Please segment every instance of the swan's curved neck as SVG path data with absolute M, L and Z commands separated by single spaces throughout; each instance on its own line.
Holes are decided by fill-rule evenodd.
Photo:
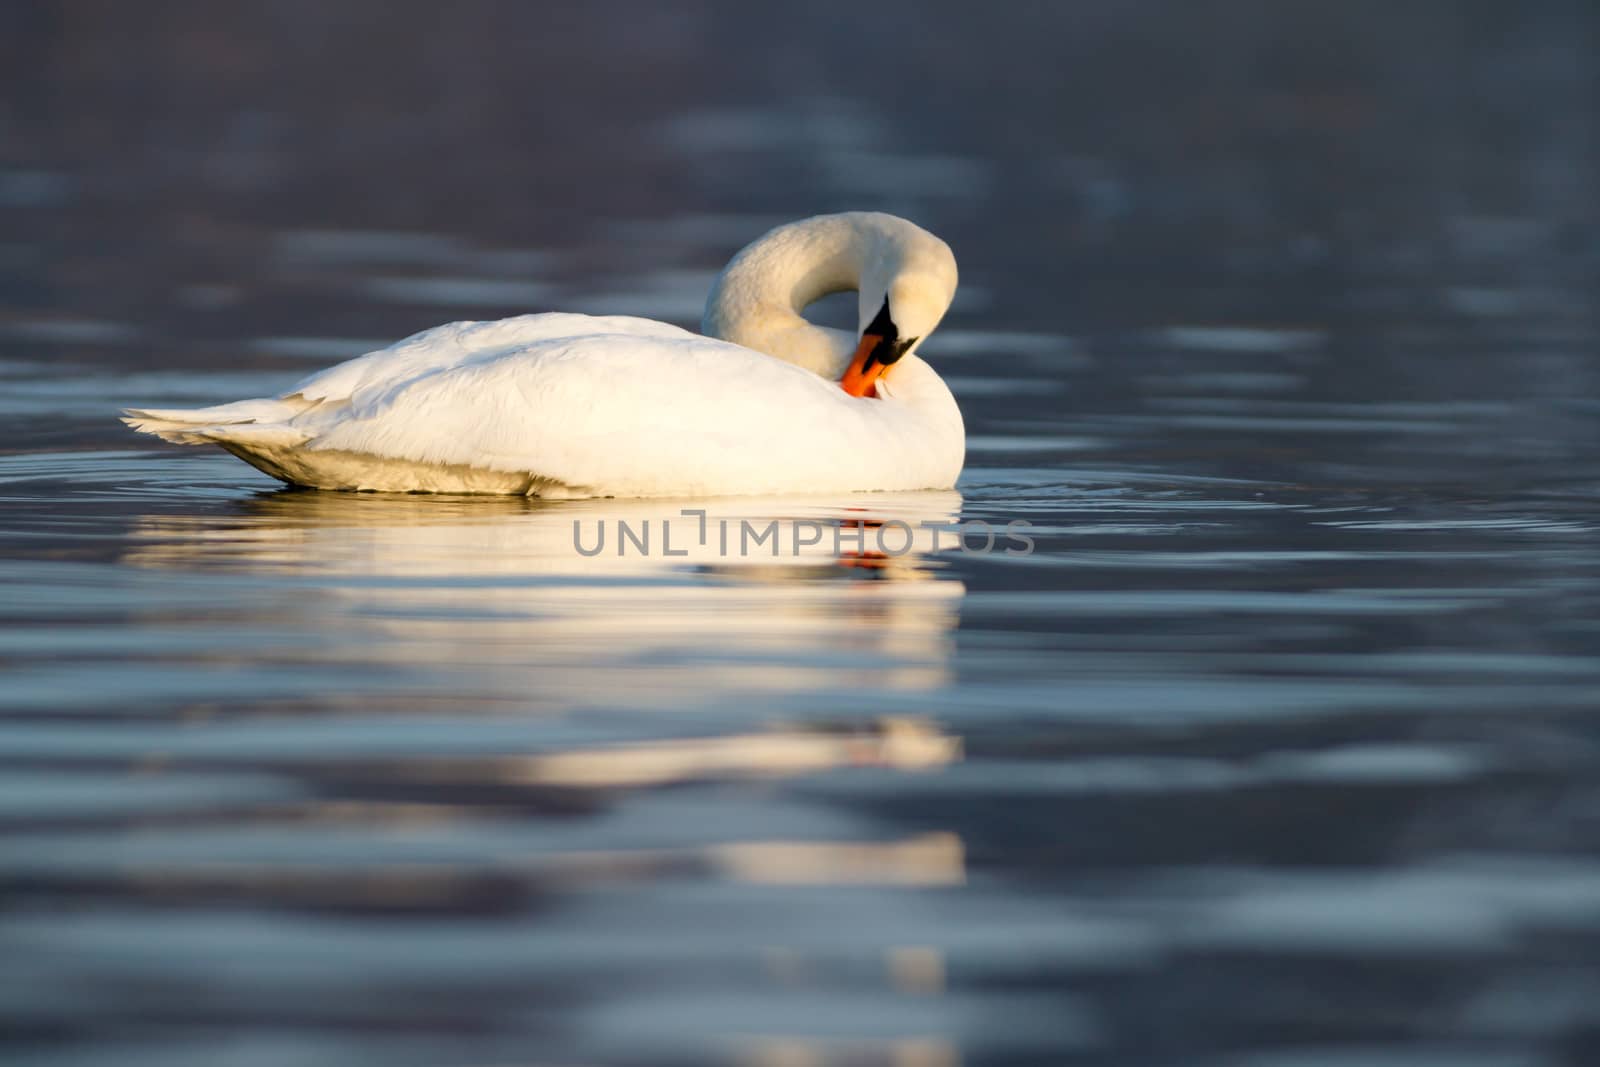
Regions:
M 748 347 L 835 379 L 841 376 L 859 340 L 854 332 L 813 325 L 803 317 L 802 310 L 816 300 L 833 293 L 887 285 L 885 279 L 866 276 L 880 272 L 886 260 L 883 234 L 870 224 L 870 216 L 837 215 L 781 226 L 740 251 L 719 275 L 709 295 L 702 324 L 702 333 Z

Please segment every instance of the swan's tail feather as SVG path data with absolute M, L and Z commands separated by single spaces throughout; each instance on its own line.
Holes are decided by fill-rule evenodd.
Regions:
M 214 443 L 204 438 L 197 436 L 193 431 L 205 425 L 159 418 L 153 413 L 128 409 L 119 420 L 136 431 L 153 435 L 171 443 L 200 445 Z
M 303 410 L 306 405 L 278 399 L 262 398 L 193 409 L 125 409 L 121 421 L 136 431 L 151 434 L 173 443 L 197 445 L 219 443 L 215 431 L 233 428 L 283 422 Z M 284 426 L 278 426 L 279 430 L 289 430 Z
M 311 438 L 311 434 L 298 428 L 284 424 L 259 425 L 251 423 L 219 424 L 199 424 L 151 418 L 148 412 L 130 413 L 120 420 L 138 432 L 151 434 L 171 443 L 190 445 L 236 444 L 248 448 L 264 446 L 278 448 L 298 446 Z

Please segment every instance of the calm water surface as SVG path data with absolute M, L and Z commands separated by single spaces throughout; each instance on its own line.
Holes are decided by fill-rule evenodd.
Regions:
M 606 1064 L 953 1066 L 959 1064 L 1521 1065 L 1594 1063 L 1600 1051 L 1600 363 L 1593 312 L 1594 244 L 1591 152 L 1560 123 L 1594 118 L 1566 22 L 1396 17 L 1384 44 L 1350 30 L 1345 59 L 1298 83 L 1294 19 L 1209 43 L 1264 64 L 1198 99 L 1291 109 L 1287 144 L 1171 118 L 1138 89 L 1139 28 L 1181 4 L 984 28 L 952 5 L 915 53 L 968 94 L 949 115 L 837 76 L 824 26 L 801 32 L 770 70 L 735 47 L 751 28 L 728 11 L 661 16 L 636 45 L 644 88 L 595 101 L 627 135 L 596 145 L 583 129 L 492 107 L 507 79 L 531 78 L 508 45 L 410 126 L 376 128 L 389 100 L 328 57 L 307 66 L 305 96 L 273 97 L 258 40 L 340 33 L 308 8 L 192 41 L 181 3 L 121 68 L 94 48 L 112 30 L 65 16 L 15 20 L 49 60 L 17 77 L 58 87 L 0 170 L 0 562 L 0 1012 L 8 1064 Z M 557 308 L 652 315 L 691 325 L 721 260 L 776 220 L 854 205 L 900 210 L 951 238 L 967 279 L 954 311 L 923 352 L 951 383 L 968 418 L 969 463 L 956 492 L 831 498 L 557 502 L 290 492 L 223 454 L 145 445 L 112 419 L 121 404 L 213 402 L 281 390 L 304 373 L 439 321 Z M 1407 181 L 1444 150 L 1384 121 L 1430 115 L 1429 73 L 1503 53 L 1542 57 L 1544 81 L 1482 73 L 1524 133 L 1508 145 L 1496 113 L 1472 113 L 1450 143 L 1471 174 L 1514 175 L 1499 191 Z M 452 137 L 468 123 L 492 143 L 535 124 L 564 208 L 528 204 L 523 187 L 474 173 L 539 171 L 519 147 L 498 161 L 425 154 L 380 197 L 361 151 Z M 1053 84 L 1024 62 L 1018 149 L 993 130 L 995 40 L 1111 41 Z M 879 530 L 960 520 L 1030 524 L 1031 554 L 926 538 L 894 556 L 872 552 Z M 782 558 L 695 545 L 687 506 L 720 521 L 780 522 Z M 523 16 L 505 15 L 401 52 L 434 75 Z M 1080 89 L 1117 95 L 1144 132 L 1083 135 Z M 609 23 L 580 20 L 552 44 L 516 38 L 551 64 L 611 43 Z M 616 553 L 616 522 L 671 528 L 686 557 Z M 863 534 L 866 550 L 787 546 L 805 521 Z M 1392 166 L 1382 173 L 1305 165 L 1353 145 Z M 734 58 L 728 86 L 692 74 L 711 53 Z M 322 99 L 351 100 L 345 128 L 325 131 Z M 101 54 L 99 90 L 62 81 Z M 69 106 L 103 123 L 59 133 Z M 860 14 L 852 33 L 891 32 Z

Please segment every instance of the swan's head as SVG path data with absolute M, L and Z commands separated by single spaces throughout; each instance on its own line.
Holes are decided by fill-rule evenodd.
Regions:
M 875 395 L 875 382 L 890 375 L 895 365 L 911 352 L 936 328 L 950 305 L 958 282 L 954 256 L 944 242 L 921 230 L 917 232 L 927 240 L 913 242 L 879 270 L 864 272 L 860 292 L 860 343 L 840 383 L 847 393 L 860 397 Z

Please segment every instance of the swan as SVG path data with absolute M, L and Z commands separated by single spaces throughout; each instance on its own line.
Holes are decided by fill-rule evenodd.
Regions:
M 910 222 L 886 213 L 855 212 L 819 216 L 777 227 L 739 251 L 716 278 L 698 335 L 673 325 L 634 317 L 551 313 L 442 325 L 311 375 L 283 394 L 194 409 L 125 409 L 124 423 L 173 443 L 218 446 L 274 478 L 299 486 L 331 490 L 511 494 L 556 498 L 700 496 L 952 488 L 964 462 L 964 426 L 951 390 L 916 351 L 948 309 L 958 281 L 955 259 L 945 242 Z M 801 312 L 819 297 L 851 289 L 858 293 L 859 330 L 853 332 L 814 325 Z

